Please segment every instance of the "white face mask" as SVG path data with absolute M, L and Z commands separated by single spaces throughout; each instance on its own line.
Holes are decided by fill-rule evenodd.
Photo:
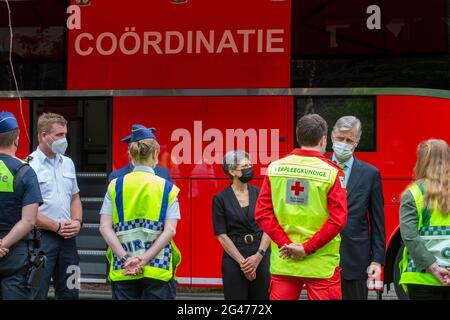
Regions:
M 58 139 L 60 140 L 55 140 L 49 135 L 53 142 L 50 147 L 53 153 L 58 154 L 64 154 L 67 149 L 68 145 L 67 139 L 66 138 Z
M 156 168 L 159 162 L 158 159 L 156 159 L 152 167 L 154 170 Z
M 336 141 L 334 142 L 333 143 L 333 148 L 336 158 L 341 161 L 346 161 L 350 159 L 353 155 L 353 151 L 354 145 Z

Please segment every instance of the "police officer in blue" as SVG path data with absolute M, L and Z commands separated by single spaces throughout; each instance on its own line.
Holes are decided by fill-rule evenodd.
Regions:
M 34 170 L 14 156 L 19 146 L 19 127 L 16 119 L 11 112 L 0 112 L 0 118 L 0 245 L 0 292 L 2 300 L 28 300 L 32 298 L 32 293 L 27 284 L 27 275 L 30 265 L 30 243 L 33 239 L 31 232 L 35 224 L 39 205 L 43 203 L 38 181 Z
M 146 128 L 145 126 L 138 124 L 134 124 L 132 127 L 132 133 L 120 140 L 128 145 L 132 142 L 135 142 L 144 139 L 149 138 L 157 140 L 154 132 L 157 130 L 154 128 Z M 123 176 L 133 171 L 134 166 L 131 160 L 128 164 L 121 168 L 111 173 L 108 178 L 109 182 L 118 177 Z M 156 166 L 155 171 L 154 169 L 156 175 L 169 181 L 172 182 L 172 178 L 168 169 L 160 166 Z M 139 137 L 137 141 L 135 137 Z

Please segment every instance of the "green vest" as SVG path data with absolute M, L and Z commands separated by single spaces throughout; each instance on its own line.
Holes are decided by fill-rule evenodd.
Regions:
M 114 179 L 110 185 L 109 191 L 113 205 L 113 228 L 123 247 L 130 256 L 139 256 L 149 249 L 159 235 L 163 232 L 167 209 L 176 198 L 180 189 L 168 181 L 153 174 L 142 171 L 134 171 L 124 176 Z M 111 281 L 118 281 L 139 279 L 144 277 L 157 279 L 168 282 L 174 274 L 174 270 L 181 261 L 181 254 L 172 240 L 168 245 L 159 252 L 144 268 L 143 274 L 135 275 L 124 275 L 122 263 L 109 247 L 106 255 L 110 264 L 109 277 Z
M 291 155 L 272 163 L 269 167 L 268 172 L 271 187 L 273 208 L 276 217 L 280 225 L 291 241 L 298 243 L 305 243 L 322 227 L 329 217 L 327 206 L 327 193 L 334 185 L 339 169 L 315 157 Z M 340 236 L 338 235 L 322 248 L 300 260 L 286 259 L 280 259 L 278 246 L 272 242 L 270 268 L 271 274 L 317 278 L 331 278 L 340 262 Z
M 0 192 L 6 192 L 10 193 L 14 192 L 14 176 L 13 174 L 2 160 L 0 160 Z
M 445 215 L 441 213 L 437 202 L 436 201 L 431 215 L 427 205 L 424 206 L 423 187 L 413 182 L 408 188 L 413 196 L 416 205 L 418 217 L 418 230 L 421 238 L 426 248 L 436 257 L 438 266 L 450 268 L 450 214 Z M 402 284 L 405 291 L 407 290 L 406 284 L 414 284 L 438 286 L 443 285 L 433 275 L 425 271 L 417 270 L 417 269 L 406 247 L 403 252 L 403 258 L 399 265 L 401 273 L 399 284 Z

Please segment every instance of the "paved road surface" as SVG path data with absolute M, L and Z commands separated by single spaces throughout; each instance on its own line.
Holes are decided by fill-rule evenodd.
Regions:
M 200 290 L 194 289 L 191 291 L 187 288 L 182 288 L 177 295 L 177 300 L 224 300 L 223 293 L 216 289 L 212 292 L 197 292 Z M 80 290 L 80 299 L 89 300 L 111 300 L 111 290 Z M 388 294 L 385 289 L 382 298 L 384 300 L 397 300 L 394 290 L 390 290 Z M 377 296 L 375 292 L 369 291 L 369 300 L 376 300 Z M 303 293 L 300 299 L 306 299 L 306 294 L 303 290 Z M 51 290 L 49 295 L 50 299 L 54 297 L 53 291 Z

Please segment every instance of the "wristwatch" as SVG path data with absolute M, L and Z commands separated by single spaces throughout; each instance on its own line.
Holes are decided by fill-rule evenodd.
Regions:
M 258 253 L 263 257 L 265 256 L 265 251 L 262 249 L 258 249 Z
M 123 263 L 125 263 L 126 262 L 128 258 L 129 258 L 131 257 L 127 254 L 125 254 L 121 259 L 120 257 L 120 261 Z

